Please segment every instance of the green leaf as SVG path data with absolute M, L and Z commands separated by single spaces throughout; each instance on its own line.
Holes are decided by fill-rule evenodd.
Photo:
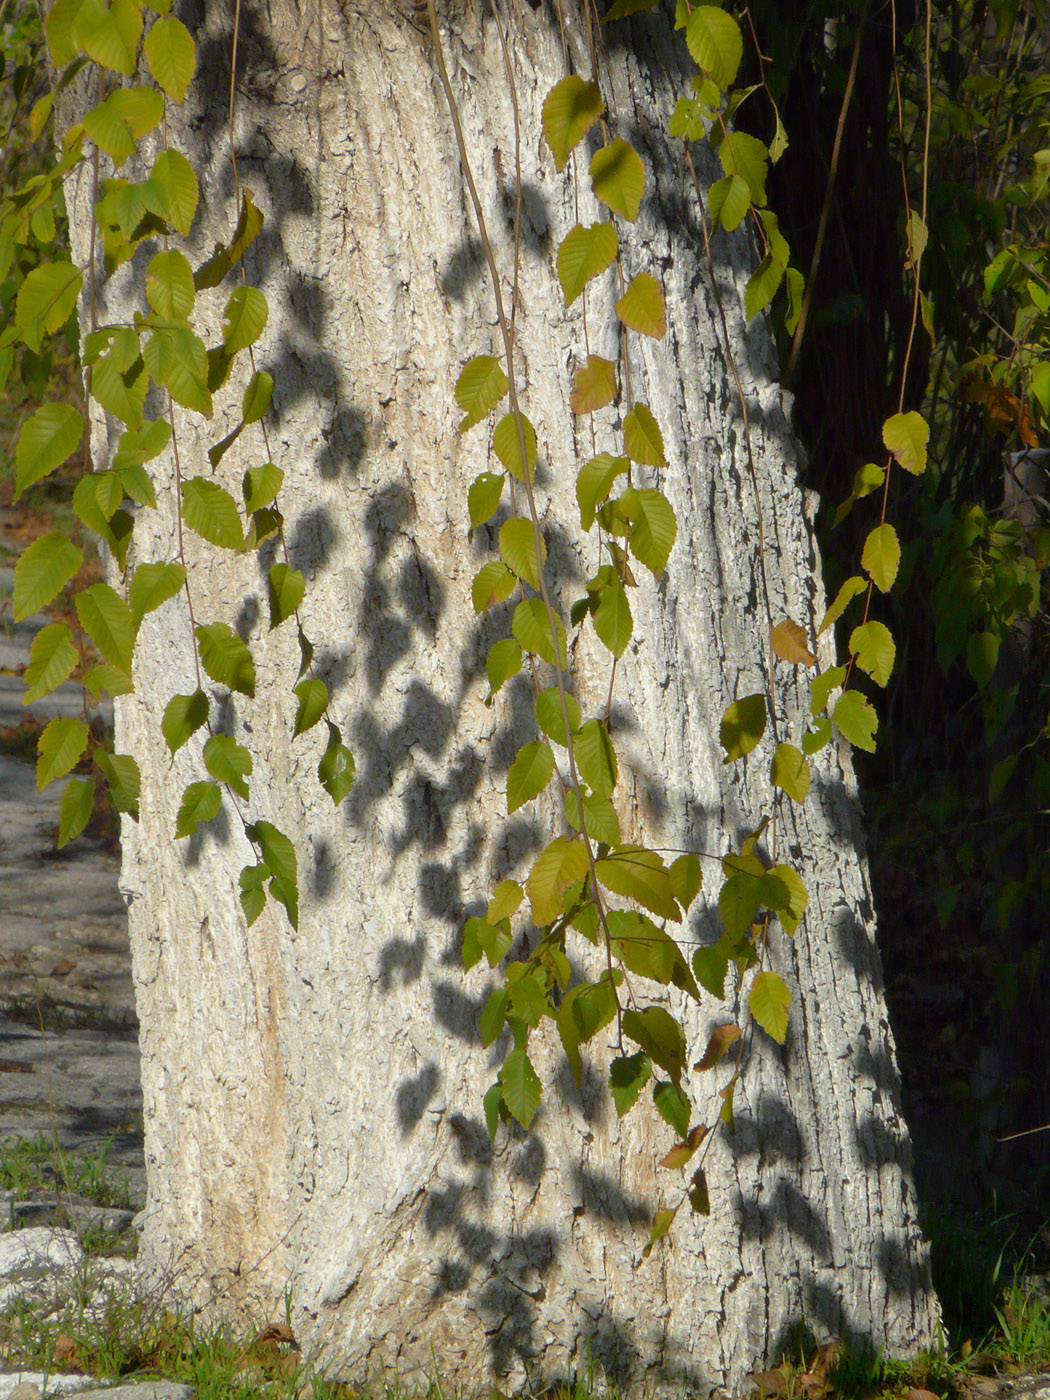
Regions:
M 661 1208 L 655 1212 L 649 1240 L 643 1250 L 643 1258 L 649 1257 L 655 1244 L 666 1234 L 674 1220 L 677 1211 L 667 1208 Z
M 581 822 L 576 791 L 570 788 L 564 794 L 566 818 L 574 830 L 585 829 L 591 840 L 611 846 L 620 843 L 620 831 L 618 817 L 609 799 L 585 792 L 582 800 L 583 816 Z
M 653 1062 L 665 1070 L 677 1086 L 680 1082 L 686 1061 L 686 1050 L 684 1034 L 679 1023 L 663 1007 L 650 1007 L 640 1012 L 632 1009 L 625 1011 L 622 1018 L 623 1033 L 641 1047 Z
M 719 916 L 732 943 L 738 943 L 748 932 L 755 918 L 759 903 L 759 878 L 750 872 L 742 871 L 727 876 L 719 893 L 718 906 Z
M 797 872 L 787 865 L 781 864 L 776 866 L 768 873 L 784 891 L 784 895 L 773 905 L 782 925 L 787 933 L 794 934 L 808 905 L 808 894 L 802 881 Z M 763 881 L 759 890 L 764 899 L 768 897 L 768 889 Z
M 226 355 L 231 357 L 241 350 L 255 343 L 264 330 L 268 320 L 268 303 L 263 291 L 249 285 L 237 288 L 231 295 L 224 310 L 223 331 L 223 344 Z
M 82 627 L 105 658 L 124 671 L 130 673 L 131 669 L 136 627 L 129 605 L 107 584 L 97 584 L 81 591 L 76 598 L 76 609 Z
M 521 747 L 508 773 L 507 792 L 508 813 L 513 813 L 545 789 L 554 771 L 554 756 L 549 746 L 544 741 L 534 741 Z
M 929 426 L 918 412 L 913 411 L 893 415 L 884 423 L 882 435 L 884 444 L 902 467 L 912 475 L 921 475 L 926 467 Z
M 84 831 L 91 816 L 94 800 L 94 783 L 91 778 L 69 779 L 65 786 L 62 794 L 57 845 L 60 850 Z
M 157 328 L 142 346 L 142 353 L 146 367 L 155 383 L 168 389 L 175 401 L 185 407 L 209 417 L 212 412 L 212 402 L 208 384 L 208 357 L 203 343 L 188 327 L 175 324 Z
M 703 139 L 705 133 L 705 118 L 709 112 L 693 97 L 682 97 L 677 102 L 668 123 L 668 131 L 672 137 L 686 141 Z
M 801 752 L 794 746 L 788 743 L 780 743 L 775 750 L 771 766 L 771 780 L 774 786 L 781 789 L 795 801 L 801 803 L 805 801 L 810 787 L 810 771 L 808 762 Z
M 635 900 L 660 917 L 677 922 L 681 921 L 681 914 L 672 892 L 668 872 L 659 854 L 640 846 L 628 844 L 611 851 L 607 857 L 596 862 L 597 876 L 602 885 L 616 893 Z
M 751 196 L 748 184 L 742 175 L 734 173 L 728 175 L 711 185 L 708 191 L 708 202 L 712 225 L 716 229 L 719 225 L 728 231 L 734 231 L 746 216 L 751 206 Z
M 274 501 L 283 485 L 284 472 L 270 461 L 259 467 L 248 468 L 244 476 L 242 488 L 246 512 L 250 515 Z
M 512 632 L 525 651 L 531 652 L 550 664 L 555 665 L 555 640 L 551 633 L 550 620 L 542 598 L 529 598 L 518 604 L 512 617 Z M 557 651 L 562 668 L 567 667 L 567 640 L 564 625 L 555 613 Z
M 77 54 L 76 20 L 83 0 L 55 0 L 48 10 L 44 25 L 44 29 L 53 62 L 58 69 L 75 59 Z
M 475 529 L 489 520 L 497 511 L 501 502 L 505 478 L 500 474 L 485 472 L 475 478 L 468 491 L 468 509 L 471 526 L 471 538 Z
M 1013 754 L 1002 759 L 994 765 L 989 776 L 988 789 L 989 801 L 994 804 L 998 801 L 1003 791 L 1016 769 L 1021 755 Z
M 219 782 L 228 784 L 236 794 L 246 801 L 249 796 L 249 788 L 245 779 L 253 772 L 253 761 L 249 751 L 228 735 L 218 734 L 212 736 L 204 743 L 203 760 L 208 773 Z
M 501 1115 L 506 1115 L 506 1110 L 502 1098 L 501 1086 L 498 1081 L 489 1087 L 484 1096 L 483 1103 L 486 1123 L 491 1141 L 495 1141 Z
M 49 694 L 65 681 L 77 663 L 78 656 L 70 628 L 64 623 L 54 623 L 45 627 L 34 637 L 30 652 L 30 658 L 24 673 L 25 691 L 22 704 L 29 704 Z
M 573 755 L 580 774 L 595 794 L 602 797 L 609 797 L 615 786 L 618 774 L 617 759 L 605 725 L 597 719 L 590 719 L 585 722 L 573 736 Z
M 660 1115 L 682 1140 L 688 1136 L 691 1116 L 691 1105 L 686 1095 L 676 1084 L 666 1081 L 660 1081 L 654 1087 L 653 1095 L 654 1103 Z
M 557 1024 L 562 1044 L 577 1084 L 582 1081 L 582 1064 L 579 1052 L 579 1045 L 589 1040 L 616 1017 L 618 1005 L 615 988 L 622 979 L 622 974 L 617 968 L 611 976 L 606 971 L 597 983 L 586 983 L 574 988 L 565 995 L 557 1014 Z
M 995 633 L 988 631 L 973 632 L 967 639 L 966 654 L 967 669 L 979 688 L 984 688 L 991 679 L 997 665 L 1000 643 L 999 637 Z
M 518 480 L 531 482 L 534 478 L 537 453 L 537 442 L 535 430 L 530 420 L 525 415 L 520 415 L 521 431 L 519 435 L 518 416 L 509 412 L 498 421 L 493 434 L 493 447 L 500 462 Z M 521 448 L 522 435 L 525 443 L 525 457 L 523 465 Z
M 196 53 L 193 39 L 185 26 L 177 18 L 164 18 L 156 21 L 148 33 L 143 47 L 146 60 L 152 75 L 164 92 L 176 102 L 182 102 L 196 69 Z
M 199 689 L 188 695 L 177 694 L 166 704 L 160 728 L 172 755 L 207 721 L 209 710 L 209 701 L 204 691 Z
M 835 527 L 839 525 L 849 512 L 856 501 L 866 496 L 883 485 L 886 476 L 883 468 L 873 463 L 868 463 L 857 470 L 849 497 L 837 507 L 833 523 Z
M 576 368 L 570 400 L 570 405 L 574 413 L 584 414 L 596 411 L 615 400 L 618 390 L 615 363 L 596 355 L 588 355 L 585 364 Z
M 802 737 L 802 750 L 807 756 L 811 756 L 822 749 L 829 743 L 832 736 L 832 728 L 830 719 L 822 717 L 814 721 L 811 729 Z
M 870 621 L 853 629 L 849 641 L 850 652 L 856 657 L 857 665 L 881 686 L 886 685 L 892 672 L 895 658 L 895 646 L 891 634 L 884 624 L 878 621 Z
M 501 986 L 496 988 L 491 992 L 481 1013 L 479 1027 L 482 1044 L 486 1048 L 496 1041 L 504 1028 L 509 997 L 507 989 Z
M 766 255 L 748 281 L 745 288 L 745 316 L 749 321 L 767 307 L 772 301 L 783 279 L 785 268 L 771 256 Z
M 818 635 L 822 635 L 841 615 L 854 597 L 866 591 L 869 586 L 865 580 L 859 576 L 853 576 L 845 581 L 840 588 L 833 602 L 824 615 L 818 630 Z
M 892 586 L 897 576 L 901 552 L 896 532 L 893 526 L 887 523 L 876 527 L 869 533 L 864 545 L 862 555 L 862 565 L 880 590 L 885 594 Z
M 297 880 L 297 861 L 293 844 L 287 836 L 269 822 L 258 821 L 246 827 L 246 833 L 251 840 L 260 846 L 264 860 L 274 877 L 295 884 Z
M 134 0 L 113 0 L 108 7 L 99 0 L 83 0 L 75 20 L 75 43 L 100 65 L 127 76 L 133 74 L 142 27 L 141 11 Z
M 847 690 L 838 698 L 833 713 L 834 723 L 846 739 L 855 746 L 870 752 L 875 752 L 875 736 L 878 722 L 875 710 L 859 691 Z
M 708 1185 L 704 1168 L 700 1165 L 694 1173 L 688 1195 L 691 1207 L 695 1213 L 705 1216 L 710 1215 L 710 1202 Z
M 690 907 L 702 887 L 702 872 L 699 859 L 695 854 L 687 853 L 676 858 L 669 867 L 668 874 L 673 895 L 685 911 Z
M 136 630 L 147 613 L 158 608 L 178 594 L 185 584 L 186 572 L 182 564 L 177 562 L 154 562 L 140 565 L 133 574 L 129 589 L 130 601 L 134 623 Z
M 104 692 L 115 698 L 122 695 L 133 693 L 134 686 L 128 673 L 108 663 L 100 663 L 88 668 L 83 677 L 83 686 L 98 700 Z
M 645 173 L 641 158 L 631 145 L 622 139 L 617 138 L 596 152 L 590 163 L 590 173 L 594 195 L 601 203 L 633 222 L 637 217 L 645 186 Z
M 791 1000 L 791 993 L 781 978 L 772 971 L 765 970 L 756 973 L 749 996 L 749 1007 L 756 1022 L 778 1043 L 783 1044 L 786 1038 L 788 1022 L 788 1010 Z
M 716 998 L 722 999 L 724 995 L 724 984 L 730 958 L 729 946 L 723 937 L 717 944 L 699 948 L 694 952 L 692 962 L 693 970 L 699 983 Z
M 265 895 L 263 887 L 265 880 L 270 873 L 264 862 L 244 867 L 239 874 L 240 900 L 248 926 L 252 925 L 261 914 L 265 906 Z
M 700 69 L 714 80 L 724 92 L 735 82 L 743 53 L 743 41 L 739 25 L 728 13 L 715 6 L 699 5 L 689 12 L 686 24 L 686 39 L 689 52 Z
M 472 601 L 476 612 L 485 612 L 507 599 L 518 585 L 514 575 L 501 560 L 489 560 L 477 573 L 472 584 Z
M 625 416 L 623 427 L 626 454 L 635 462 L 655 466 L 665 466 L 666 462 L 662 433 L 650 409 L 645 404 L 639 403 Z
M 165 250 L 156 254 L 148 265 L 146 275 L 146 294 L 148 302 L 155 312 L 165 320 L 186 321 L 194 307 L 195 293 L 191 266 L 185 256 L 177 250 Z
M 560 693 L 557 687 L 550 687 L 541 691 L 537 697 L 535 706 L 537 723 L 542 731 L 551 739 L 563 747 L 567 747 L 568 737 L 566 733 Z M 573 695 L 565 693 L 565 706 L 571 733 L 579 728 L 581 718 L 581 710 L 578 702 Z
M 750 753 L 760 741 L 765 731 L 767 717 L 766 698 L 764 694 L 754 694 L 733 702 L 726 711 L 722 719 L 720 729 L 720 741 L 726 752 L 725 764 L 729 763 Z
M 184 518 L 189 527 L 207 541 L 221 547 L 236 550 L 241 548 L 244 542 L 240 516 L 232 496 L 215 481 L 199 476 L 181 482 L 182 507 Z
M 588 869 L 588 858 L 582 839 L 561 837 L 551 842 L 536 858 L 526 882 L 535 923 L 541 927 L 553 921 L 563 914 L 563 896 L 569 886 L 584 876 Z
M 561 80 L 547 95 L 542 108 L 542 121 L 543 131 L 554 156 L 556 169 L 559 173 L 565 168 L 570 153 L 600 117 L 603 110 L 601 95 L 596 84 L 584 81 L 576 75 L 570 75 Z
M 267 412 L 271 401 L 274 384 L 273 377 L 266 371 L 260 370 L 253 373 L 242 399 L 242 418 L 244 424 L 250 424 L 261 420 Z
M 337 727 L 329 722 L 329 742 L 318 766 L 318 776 L 319 780 L 335 804 L 339 804 L 351 791 L 356 776 L 356 765 L 351 751 L 341 740 L 341 732 Z
M 611 222 L 604 221 L 586 226 L 576 225 L 566 236 L 558 248 L 556 260 L 557 270 L 566 306 L 571 305 L 583 291 L 588 282 L 605 271 L 617 257 L 618 239 L 615 227 Z
M 83 430 L 83 416 L 75 407 L 66 403 L 47 403 L 37 410 L 27 419 L 21 430 L 16 449 L 15 504 L 26 489 L 58 468 L 80 446 Z
M 816 717 L 824 710 L 831 692 L 843 684 L 846 678 L 847 670 L 845 666 L 835 666 L 820 674 L 813 680 L 811 694 L 811 714 Z
M 59 331 L 74 312 L 83 282 L 81 271 L 68 261 L 57 261 L 34 267 L 26 276 L 18 292 L 15 313 L 15 323 L 26 345 L 35 352 L 40 351 L 44 334 Z
M 576 486 L 576 493 L 581 515 L 581 525 L 586 530 L 591 529 L 597 508 L 607 497 L 617 477 L 628 472 L 629 460 L 626 456 L 616 457 L 603 452 L 583 465 L 578 474 Z
M 249 649 L 237 634 L 226 624 L 215 623 L 196 626 L 195 633 L 200 649 L 201 661 L 209 677 L 218 683 L 253 698 L 255 690 L 254 666 Z
M 70 541 L 66 534 L 56 531 L 43 536 L 25 548 L 15 566 L 12 597 L 13 618 L 17 623 L 34 614 L 51 602 L 59 593 L 68 581 L 76 575 L 82 564 L 82 551 Z
M 730 130 L 719 145 L 719 158 L 726 175 L 740 175 L 747 184 L 751 202 L 758 207 L 764 206 L 766 202 L 765 184 L 768 174 L 768 150 L 760 140 L 742 131 Z M 785 269 L 783 261 L 771 251 L 767 256 L 777 264 L 781 277 Z
M 172 435 L 171 425 L 163 418 L 149 421 L 139 429 L 124 431 L 111 464 L 112 471 L 122 474 L 160 455 L 170 442 Z M 155 495 L 143 504 L 156 505 Z
M 537 536 L 531 519 L 513 518 L 504 522 L 499 531 L 499 545 L 501 557 L 516 576 L 538 590 L 540 586 L 540 568 L 546 557 L 546 546 L 540 536 L 540 553 L 537 559 L 536 541 Z
M 148 378 L 144 361 L 140 356 L 130 368 L 122 370 L 119 355 L 115 352 L 100 357 L 91 369 L 91 395 L 104 409 L 133 430 L 141 427 L 143 409 L 148 388 Z
M 486 919 L 490 925 L 495 925 L 513 916 L 517 911 L 524 897 L 524 890 L 520 884 L 512 880 L 504 880 L 497 885 L 489 902 Z
M 272 566 L 268 574 L 268 584 L 271 631 L 293 614 L 301 603 L 305 593 L 305 578 L 300 571 L 282 561 Z
M 633 278 L 624 295 L 615 304 L 615 312 L 622 323 L 632 329 L 651 338 L 662 339 L 666 332 L 666 310 L 661 284 L 650 273 L 641 272 Z
M 79 760 L 88 743 L 88 727 L 80 718 L 60 717 L 51 720 L 41 733 L 38 740 L 38 758 L 36 768 L 36 782 L 39 792 L 43 790 L 49 783 L 69 772 Z
M 740 1027 L 731 1023 L 724 1023 L 715 1027 L 710 1037 L 702 1059 L 693 1067 L 696 1072 L 703 1072 L 716 1066 L 724 1057 L 733 1044 L 740 1040 L 743 1033 Z
M 507 680 L 518 674 L 521 668 L 522 658 L 522 648 L 514 638 L 505 638 L 493 644 L 488 653 L 486 661 L 486 670 L 490 688 L 490 700 Z
M 306 678 L 293 687 L 298 703 L 293 737 L 297 737 L 308 730 L 320 720 L 328 704 L 328 689 L 324 682 L 316 678 Z
M 479 422 L 499 403 L 508 390 L 509 382 L 499 360 L 492 356 L 482 355 L 471 359 L 460 374 L 455 387 L 456 402 L 466 415 L 458 426 L 461 433 Z
M 614 656 L 621 657 L 633 635 L 633 620 L 626 592 L 619 580 L 615 579 L 600 591 L 598 604 L 593 614 L 593 622 L 597 635 Z
M 137 822 L 139 815 L 140 777 L 137 763 L 132 756 L 114 754 L 100 747 L 95 754 L 95 761 L 106 780 L 110 802 L 117 811 L 127 813 Z
M 654 489 L 629 488 L 619 499 L 619 504 L 632 522 L 631 549 L 637 559 L 659 579 L 664 570 L 676 539 L 677 523 L 674 510 L 662 492 Z
M 184 791 L 176 819 L 176 839 L 194 835 L 200 825 L 213 819 L 219 813 L 221 806 L 221 790 L 218 784 L 212 781 L 198 781 L 188 785 Z
M 153 212 L 168 222 L 175 230 L 184 235 L 189 234 L 199 200 L 199 189 L 196 175 L 189 161 L 181 152 L 171 149 L 161 152 L 154 163 L 148 182 L 147 199 Z
M 127 126 L 135 142 L 154 129 L 163 119 L 165 108 L 163 97 L 151 87 L 144 85 L 115 88 L 106 99 L 106 103 Z
M 632 1055 L 613 1059 L 610 1066 L 610 1088 L 618 1117 L 623 1117 L 633 1107 L 651 1076 L 651 1062 L 642 1050 Z
M 503 1102 L 509 1111 L 525 1130 L 529 1128 L 537 1112 L 541 1098 L 542 1086 L 524 1048 L 520 1047 L 510 1052 L 499 1074 Z
M 606 920 L 611 937 L 612 952 L 628 970 L 666 986 L 670 984 L 676 970 L 682 963 L 682 956 L 675 941 L 648 917 L 636 911 L 613 910 L 608 912 Z

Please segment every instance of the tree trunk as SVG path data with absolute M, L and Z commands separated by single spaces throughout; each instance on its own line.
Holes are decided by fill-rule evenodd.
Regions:
M 299 1340 L 344 1372 L 434 1373 L 463 1386 L 554 1379 L 594 1365 L 616 1383 L 740 1387 L 745 1373 L 802 1334 L 853 1336 L 893 1355 L 934 1342 L 937 1314 L 916 1207 L 848 756 L 826 748 L 815 760 L 811 797 L 780 820 L 780 855 L 803 871 L 811 905 L 794 941 L 778 940 L 773 962 L 793 990 L 787 1046 L 758 1037 L 737 1101 L 735 1136 L 721 1135 L 710 1155 L 711 1217 L 680 1216 L 668 1239 L 642 1261 L 652 1210 L 679 1190 L 675 1174 L 654 1171 L 671 1135 L 648 1105 L 618 1122 L 602 1080 L 600 1047 L 578 1093 L 552 1035 L 537 1063 L 547 1091 L 533 1129 L 488 1136 L 480 1103 L 499 1059 L 481 1047 L 477 1021 L 491 978 L 459 963 L 461 922 L 556 831 L 553 802 L 505 817 L 506 767 L 528 730 L 528 694 L 513 689 L 485 708 L 484 655 L 506 620 L 478 621 L 469 582 L 493 547 L 485 528 L 468 544 L 467 485 L 487 464 L 487 427 L 460 436 L 452 386 L 471 355 L 499 351 L 493 298 L 425 25 L 373 0 L 305 6 L 242 7 L 236 144 L 239 174 L 268 219 L 247 268 L 272 305 L 260 359 L 277 381 L 268 444 L 249 429 L 213 474 L 238 496 L 242 471 L 270 457 L 282 468 L 291 562 L 308 576 L 304 621 L 359 764 L 355 789 L 336 809 L 314 778 L 323 735 L 291 736 L 299 655 L 293 623 L 267 631 L 266 556 L 223 556 L 189 535 L 195 622 L 231 622 L 254 649 L 257 696 L 221 699 L 224 724 L 254 755 L 249 814 L 287 831 L 299 851 L 301 914 L 297 933 L 274 904 L 247 930 L 238 904 L 237 871 L 254 856 L 229 811 L 187 841 L 173 838 L 181 790 L 201 774 L 199 735 L 170 761 L 159 728 L 165 703 L 196 684 L 185 600 L 148 615 L 136 655 L 135 694 L 117 703 L 118 742 L 142 767 L 141 821 L 124 823 L 124 863 L 141 1031 L 149 1201 L 140 1254 L 148 1281 L 167 1279 L 194 1305 L 278 1308 L 289 1294 Z M 759 525 L 735 387 L 721 346 L 719 313 L 678 148 L 664 136 L 669 108 L 688 80 L 671 26 L 650 17 L 609 32 L 610 106 L 647 163 L 647 195 L 626 262 L 663 278 L 669 335 L 632 352 L 632 382 L 662 424 L 670 466 L 659 477 L 680 522 L 666 580 L 632 594 L 638 639 L 619 668 L 615 706 L 624 838 L 722 855 L 769 808 L 768 749 L 725 769 L 717 735 L 726 704 L 763 688 L 767 630 L 758 569 Z M 505 14 L 521 112 L 524 219 L 518 323 L 523 395 L 539 436 L 551 577 L 567 606 L 596 564 L 576 543 L 576 465 L 612 442 L 613 409 L 598 415 L 598 447 L 568 408 L 571 364 L 585 353 L 579 306 L 564 308 L 553 270 L 556 244 L 573 223 L 598 217 L 586 190 L 579 215 L 540 135 L 540 102 L 565 71 L 560 36 L 547 6 L 515 5 Z M 752 255 L 744 237 L 718 236 L 714 258 L 750 414 L 773 613 L 814 626 L 824 604 L 813 530 L 764 323 L 744 324 L 741 293 Z M 486 5 L 442 11 L 448 65 L 506 288 L 512 267 L 513 121 L 498 33 Z M 207 207 L 194 235 L 204 255 L 234 221 L 225 113 L 230 7 L 211 7 L 197 26 L 203 63 L 185 121 L 168 132 L 196 164 Z M 181 473 L 212 475 L 205 450 L 238 422 L 241 382 L 219 396 L 213 423 L 177 411 Z M 175 556 L 175 464 L 161 461 L 159 511 L 138 516 L 133 562 Z M 590 350 L 614 353 L 611 279 L 589 295 Z M 608 666 L 583 645 L 574 658 L 584 712 L 603 703 Z M 741 992 L 683 1011 L 696 1056 Z M 717 864 L 711 874 L 685 938 L 716 938 Z M 692 1077 L 691 1094 L 714 1124 L 727 1072 Z M 785 666 L 778 697 L 797 740 L 804 696 Z M 584 19 L 569 5 L 569 52 L 589 72 Z M 80 259 L 87 253 L 86 181 L 72 193 Z

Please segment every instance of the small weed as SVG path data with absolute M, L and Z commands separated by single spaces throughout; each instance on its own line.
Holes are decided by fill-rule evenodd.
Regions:
M 0 1189 L 15 1191 L 18 1199 L 61 1191 L 84 1198 L 99 1206 L 127 1209 L 132 1208 L 127 1172 L 115 1174 L 108 1165 L 108 1156 L 113 1140 L 107 1139 L 97 1152 L 78 1156 L 48 1142 L 42 1133 L 34 1139 L 23 1138 L 12 1140 L 0 1147 Z

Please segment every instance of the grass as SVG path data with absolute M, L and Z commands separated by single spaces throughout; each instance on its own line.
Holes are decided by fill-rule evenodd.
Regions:
M 0 1146 L 0 1189 L 14 1192 L 15 1201 L 57 1195 L 61 1212 L 63 1194 L 80 1198 L 100 1207 L 127 1210 L 133 1209 L 127 1173 L 114 1171 L 108 1162 L 111 1140 L 107 1140 L 97 1152 L 76 1154 L 64 1151 L 41 1134 L 32 1139 L 19 1138 Z M 127 1253 L 133 1241 L 93 1225 L 81 1232 L 81 1244 L 87 1254 Z

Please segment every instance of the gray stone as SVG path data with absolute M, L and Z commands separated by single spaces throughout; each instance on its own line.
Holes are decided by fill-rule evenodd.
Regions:
M 186 1385 L 167 1380 L 125 1383 L 112 1388 L 95 1388 L 79 1392 L 78 1400 L 191 1400 L 195 1393 L 193 1389 Z
M 13 1373 L 0 1373 L 0 1400 L 40 1400 L 44 1396 L 68 1395 L 83 1391 L 92 1384 L 92 1378 L 77 1374 L 49 1374 L 41 1372 L 22 1371 Z
M 0 1278 L 14 1279 L 57 1270 L 72 1270 L 78 1268 L 84 1257 L 77 1235 L 69 1229 L 31 1228 L 8 1233 L 0 1237 Z

